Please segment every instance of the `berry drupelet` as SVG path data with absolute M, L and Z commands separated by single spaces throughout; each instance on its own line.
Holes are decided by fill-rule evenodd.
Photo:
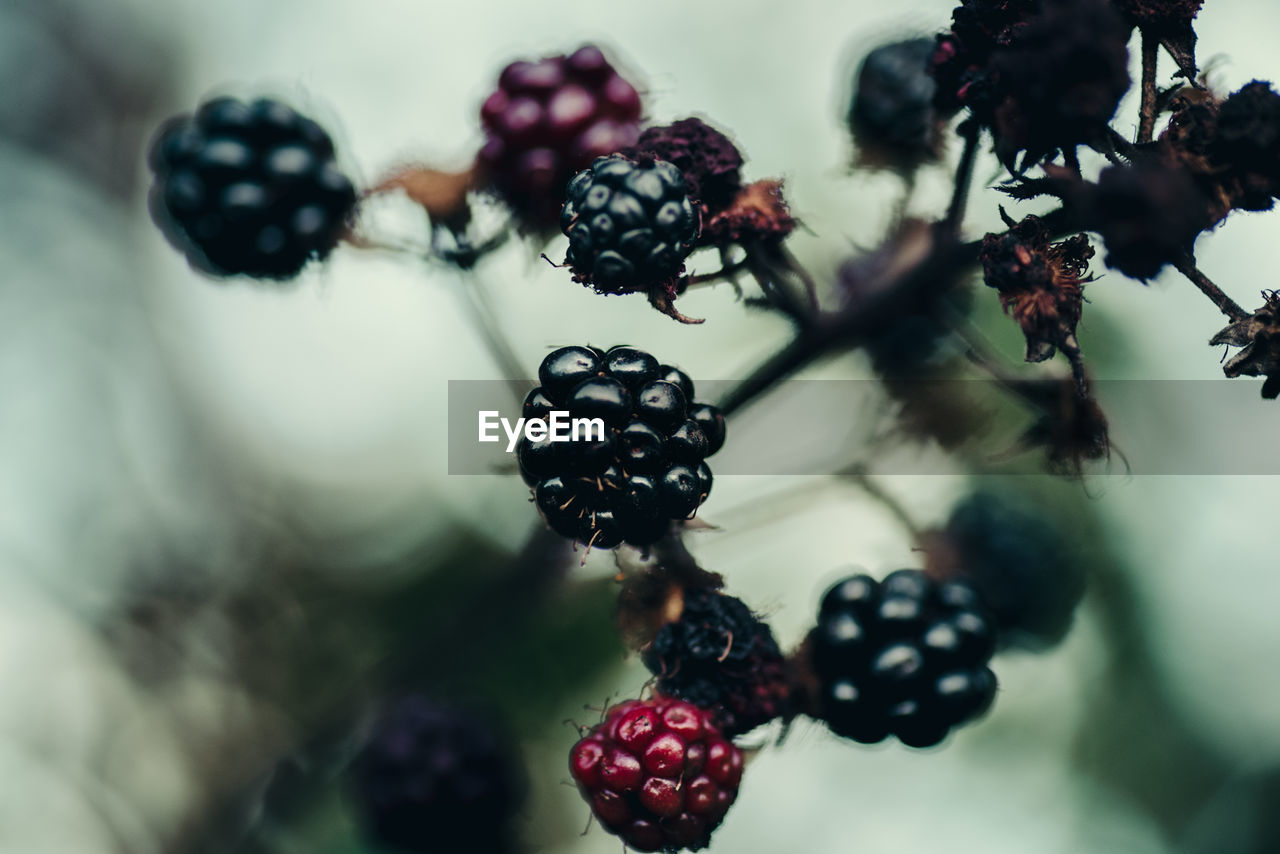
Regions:
M 367 834 L 381 844 L 409 852 L 468 851 L 497 854 L 513 851 L 511 825 L 524 797 L 524 778 L 513 751 L 499 733 L 479 717 L 413 694 L 389 704 L 376 720 L 370 737 L 353 763 L 355 793 Z
M 242 275 L 277 280 L 292 278 L 312 259 L 325 259 L 347 228 L 357 200 L 354 186 L 335 164 L 332 140 L 318 124 L 277 100 L 259 99 L 247 103 L 227 96 L 204 102 L 193 115 L 178 116 L 164 124 L 153 139 L 148 160 L 155 177 L 148 197 L 152 216 L 171 244 L 184 253 L 193 267 L 214 276 Z
M 636 141 L 642 101 L 636 88 L 619 74 L 598 47 L 587 45 L 567 56 L 548 57 L 535 62 L 519 61 L 508 65 L 500 75 L 498 89 L 486 99 L 480 110 L 486 139 L 477 161 L 497 192 L 525 225 L 540 232 L 553 226 L 562 201 L 565 186 L 574 174 L 589 165 L 596 157 L 608 155 Z
M 864 574 L 847 577 L 830 588 L 823 597 L 817 626 L 807 641 L 820 692 L 817 708 L 835 734 L 864 743 L 877 743 L 891 734 L 910 747 L 928 747 L 940 743 L 952 728 L 984 713 L 994 698 L 997 680 L 986 665 L 995 648 L 995 632 L 972 586 L 956 581 L 936 584 L 921 570 L 898 570 L 879 582 Z
M 786 713 L 790 693 L 784 660 L 770 629 L 741 600 L 710 589 L 684 590 L 679 617 L 663 625 L 642 652 L 642 661 L 657 678 L 657 690 L 707 709 L 726 736 L 737 736 Z
M 520 470 L 542 515 L 555 531 L 593 547 L 610 549 L 624 542 L 639 546 L 652 544 L 670 531 L 672 521 L 690 518 L 710 493 L 713 477 L 704 459 L 719 450 L 725 439 L 724 417 L 712 406 L 693 402 L 693 380 L 676 368 L 660 364 L 651 354 L 622 345 L 606 351 L 573 345 L 551 352 L 539 367 L 540 385 L 526 397 L 523 414 L 526 419 L 545 419 L 553 411 L 567 411 L 572 418 L 601 419 L 605 435 L 582 435 L 574 442 L 522 439 L 517 450 Z
M 630 700 L 609 708 L 602 722 L 575 744 L 570 753 L 570 771 L 582 795 L 604 828 L 620 837 L 629 848 L 644 852 L 704 849 L 736 797 L 743 769 L 743 753 L 722 735 L 706 712 L 688 703 L 661 695 L 648 700 Z
M 597 292 L 619 294 L 640 291 L 675 291 L 675 281 L 693 247 L 699 232 L 700 216 L 689 197 L 683 172 L 669 162 L 644 155 L 636 160 L 617 155 L 599 158 L 570 181 L 559 223 L 570 244 L 566 259 L 576 280 L 593 287 Z

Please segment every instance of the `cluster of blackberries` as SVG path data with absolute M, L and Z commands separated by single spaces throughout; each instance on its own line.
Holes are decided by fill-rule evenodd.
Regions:
M 357 199 L 352 183 L 335 164 L 332 140 L 318 124 L 277 100 L 259 99 L 249 103 L 225 97 L 207 101 L 192 115 L 177 116 L 162 127 L 152 142 L 149 160 L 154 176 L 149 202 L 153 218 L 174 247 L 184 252 L 193 267 L 216 276 L 243 275 L 282 280 L 295 276 L 311 258 L 325 259 L 347 227 Z
M 660 695 L 648 700 L 632 700 L 616 705 L 571 749 L 570 770 L 579 790 L 600 823 L 632 849 L 645 852 L 704 849 L 736 797 L 743 770 L 743 753 L 722 735 L 708 714 L 691 704 Z
M 726 736 L 740 735 L 785 713 L 790 693 L 783 657 L 768 625 L 763 622 L 741 600 L 714 590 L 704 588 L 684 590 L 679 618 L 663 624 L 652 641 L 642 650 L 642 661 L 657 678 L 657 687 L 660 692 L 686 700 L 709 712 Z
M 535 62 L 521 61 L 510 64 L 501 73 L 497 89 L 484 102 L 480 115 L 487 139 L 477 159 L 496 190 L 524 222 L 539 229 L 553 224 L 568 180 L 597 157 L 611 154 L 636 141 L 642 101 L 635 87 L 621 77 L 599 49 L 588 45 L 567 56 L 552 56 Z
M 670 162 L 645 156 L 635 160 L 616 155 L 600 158 L 570 181 L 560 217 L 561 229 L 570 240 L 566 261 L 577 279 L 603 293 L 625 293 L 646 290 L 671 282 L 680 272 L 698 237 L 700 216 L 689 197 L 683 173 Z
M 833 733 L 864 743 L 877 743 L 891 734 L 910 747 L 927 747 L 940 743 L 952 728 L 985 712 L 994 698 L 997 682 L 987 664 L 996 646 L 995 628 L 983 610 L 978 594 L 966 583 L 953 581 L 937 584 L 920 570 L 898 570 L 879 582 L 867 575 L 853 575 L 832 586 L 822 598 L 818 623 L 809 640 L 813 668 L 820 686 L 819 711 Z
M 470 711 L 454 708 L 419 695 L 406 696 L 385 706 L 352 767 L 356 798 L 367 833 L 379 843 L 410 852 L 480 852 L 484 854 L 506 854 L 512 850 L 512 822 L 524 798 L 524 778 L 510 746 L 494 727 Z
M 599 419 L 604 425 L 603 435 L 583 429 L 572 441 L 522 438 L 518 450 L 519 469 L 545 519 L 556 532 L 596 548 L 612 548 L 623 542 L 642 546 L 654 543 L 669 531 L 673 520 L 688 519 L 705 500 L 712 487 L 712 472 L 703 460 L 721 448 L 725 437 L 724 417 L 712 405 L 693 403 L 694 384 L 686 374 L 633 347 L 618 346 L 606 351 L 590 347 L 569 346 L 551 352 L 539 366 L 540 385 L 525 398 L 524 418 L 547 420 L 553 411 L 567 412 L 570 419 Z

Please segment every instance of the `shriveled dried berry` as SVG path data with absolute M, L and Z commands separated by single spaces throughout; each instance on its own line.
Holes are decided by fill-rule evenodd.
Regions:
M 1083 301 L 1082 285 L 1087 281 L 1088 261 L 1095 253 L 1083 234 L 1058 243 L 1050 243 L 1048 229 L 1038 217 L 1028 216 L 1004 232 L 984 236 L 980 257 L 983 267 L 985 284 L 998 290 L 1003 309 L 1019 323 L 1026 339 L 1026 361 L 1037 362 L 1049 359 L 1060 347 L 1075 362 L 1079 356 L 1076 328 L 1081 316 Z
M 689 197 L 703 207 L 704 218 L 721 210 L 731 203 L 741 187 L 742 156 L 731 139 L 699 118 L 691 116 L 668 125 L 646 128 L 634 145 L 618 152 L 632 158 L 647 155 L 670 162 L 680 169 L 685 178 Z

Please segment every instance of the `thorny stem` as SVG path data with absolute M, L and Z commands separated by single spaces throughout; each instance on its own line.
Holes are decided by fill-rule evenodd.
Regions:
M 1249 313 L 1244 310 L 1201 271 L 1197 267 L 1190 256 L 1184 254 L 1175 261 L 1174 266 L 1206 295 L 1218 307 L 1221 312 L 1233 321 L 1237 321 L 1248 317 Z
M 1149 143 L 1153 138 L 1156 115 L 1156 103 L 1157 95 L 1156 80 L 1159 43 L 1149 29 L 1143 28 L 1141 35 L 1142 71 L 1140 121 L 1137 140 L 1138 144 Z
M 981 126 L 974 122 L 967 122 L 961 126 L 960 131 L 964 137 L 965 142 L 956 173 L 953 195 L 943 222 L 945 231 L 954 234 L 959 228 L 962 221 L 971 183 L 981 131 Z

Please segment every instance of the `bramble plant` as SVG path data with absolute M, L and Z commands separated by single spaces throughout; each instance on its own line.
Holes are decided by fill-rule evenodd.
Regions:
M 1223 367 L 1227 376 L 1264 376 L 1263 397 L 1280 396 L 1280 297 L 1248 313 L 1196 265 L 1195 241 L 1239 211 L 1269 210 L 1280 195 L 1280 95 L 1265 81 L 1219 94 L 1199 75 L 1193 22 L 1201 4 L 1190 0 L 964 0 L 941 35 L 884 44 L 869 52 L 856 75 L 847 117 L 860 169 L 887 169 L 902 177 L 904 201 L 880 245 L 848 258 L 831 282 L 810 274 L 787 246 L 797 226 L 779 179 L 744 180 L 744 153 L 728 133 L 700 116 L 643 124 L 642 88 L 595 46 L 506 67 L 478 113 L 486 141 L 467 171 L 399 167 L 358 196 L 336 166 L 331 138 L 313 122 L 278 101 L 215 99 L 162 127 L 152 145 L 152 214 L 165 235 L 203 274 L 284 281 L 341 247 L 383 246 L 361 221 L 361 202 L 377 194 L 401 191 L 424 208 L 432 231 L 430 260 L 469 269 L 517 233 L 533 258 L 546 246 L 563 247 L 563 277 L 608 296 L 643 294 L 654 308 L 681 323 L 702 323 L 675 308 L 688 289 L 727 283 L 752 307 L 787 319 L 792 339 L 713 404 L 695 401 L 696 365 L 678 369 L 633 346 L 565 346 L 548 353 L 525 400 L 517 467 L 546 526 L 521 558 L 545 563 L 538 578 L 556 580 L 572 558 L 544 546 L 558 535 L 587 551 L 618 550 L 617 630 L 654 675 L 646 696 L 609 707 L 573 748 L 568 769 L 599 823 L 636 851 L 698 850 L 726 817 L 743 776 L 742 737 L 765 725 L 809 716 L 846 740 L 932 747 L 986 712 L 997 695 L 991 656 L 1012 646 L 1041 651 L 1064 638 L 1083 593 L 1083 572 L 1051 520 L 984 491 L 960 501 L 944 528 L 913 532 L 922 568 L 846 576 L 823 595 L 811 632 L 794 650 L 783 651 L 763 617 L 724 590 L 725 578 L 698 565 L 684 543 L 713 487 L 707 458 L 733 442 L 733 422 L 786 379 L 828 355 L 864 348 L 886 392 L 899 401 L 900 432 L 957 453 L 989 423 L 960 398 L 921 394 L 915 380 L 985 377 L 1032 417 L 1015 450 L 1042 452 L 1047 470 L 1077 480 L 1111 458 L 1108 427 L 1077 332 L 1089 302 L 1124 282 L 1094 283 L 1104 267 L 1142 283 L 1171 266 L 1204 294 L 1228 322 L 1212 342 L 1241 348 Z M 410 792 L 414 763 L 434 761 L 408 730 L 444 720 L 443 714 L 411 702 L 399 719 L 378 724 L 357 766 L 373 835 L 421 852 L 456 830 L 449 805 L 465 801 L 440 772 L 428 790 Z M 1006 229 L 980 236 L 965 230 L 977 155 L 988 144 L 1008 174 L 982 204 L 1048 200 L 1049 209 L 1017 216 L 999 207 Z M 981 300 L 995 300 L 1025 338 L 1026 374 L 987 348 L 968 310 Z M 959 147 L 949 205 L 932 221 L 906 214 L 917 172 L 942 164 Z M 1134 45 L 1142 56 L 1136 137 L 1117 131 Z M 482 331 L 514 383 L 533 371 L 514 358 L 478 300 Z M 486 808 L 467 801 L 477 823 L 506 828 L 494 810 L 515 809 L 514 788 L 495 779 L 481 780 L 504 794 Z M 552 440 L 553 412 L 602 425 L 603 432 Z M 907 519 L 855 464 L 847 472 Z M 1158 85 L 1162 49 L 1175 66 L 1172 86 Z M 472 215 L 495 202 L 507 212 L 497 224 Z M 632 300 L 610 300 L 610 310 L 633 311 Z

